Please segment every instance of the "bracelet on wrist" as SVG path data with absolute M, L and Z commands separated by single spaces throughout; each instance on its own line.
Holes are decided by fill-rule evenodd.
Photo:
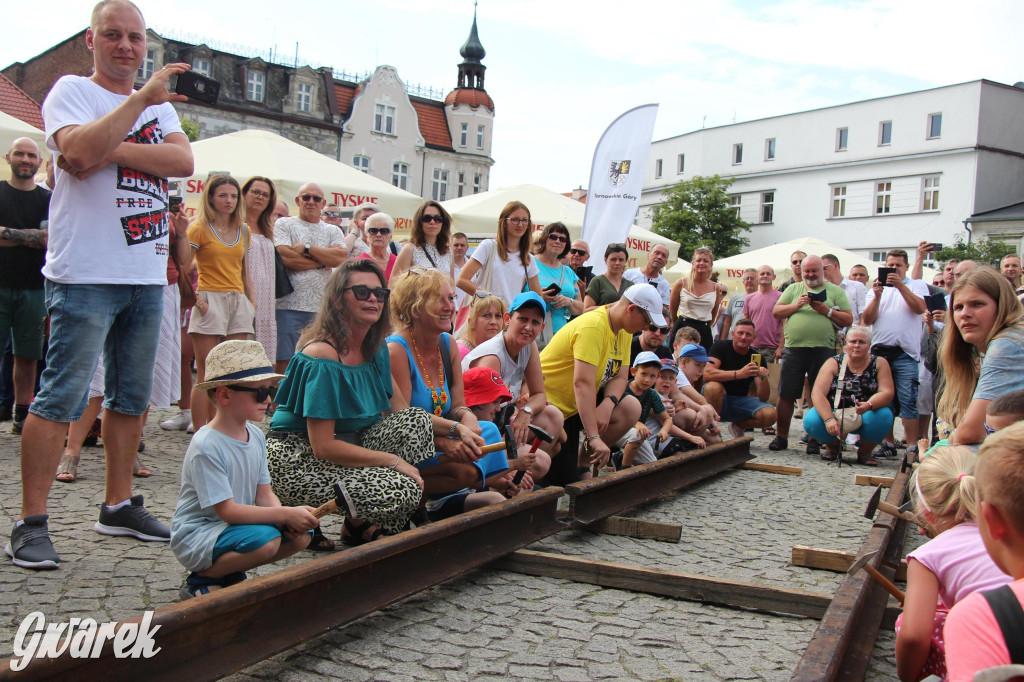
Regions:
M 826 424 L 830 421 L 839 421 L 833 416 L 828 418 L 823 422 Z
M 449 432 L 449 438 L 454 439 L 460 440 L 461 438 L 457 434 L 457 429 L 460 423 L 456 421 L 452 421 L 450 425 Z
M 401 458 L 397 455 L 395 457 L 395 461 L 389 468 L 393 470 L 395 470 L 400 463 L 401 462 Z

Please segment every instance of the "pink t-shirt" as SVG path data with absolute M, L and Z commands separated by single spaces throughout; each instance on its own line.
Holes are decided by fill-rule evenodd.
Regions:
M 773 290 L 766 294 L 759 291 L 747 295 L 743 310 L 743 315 L 755 323 L 755 338 L 752 346 L 756 348 L 771 347 L 778 347 L 781 341 L 782 322 L 774 317 L 773 308 L 783 294 L 779 291 Z
M 967 597 L 951 610 L 945 624 L 944 635 L 948 682 L 969 682 L 977 671 L 987 668 L 1011 663 L 1009 652 L 998 624 L 986 599 L 978 592 Z M 1019 601 L 1024 602 L 1024 579 L 1011 583 L 1011 588 Z
M 965 522 L 943 532 L 908 555 L 908 559 L 912 558 L 918 561 L 935 575 L 939 583 L 939 596 L 947 610 L 973 592 L 993 589 L 1011 582 L 1012 578 L 1001 571 L 987 554 L 977 525 L 972 522 Z

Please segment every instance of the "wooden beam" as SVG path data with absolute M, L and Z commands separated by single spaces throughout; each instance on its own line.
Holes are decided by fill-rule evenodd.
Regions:
M 579 530 L 644 539 L 650 539 L 667 542 L 678 543 L 681 537 L 681 524 L 657 521 L 613 515 L 596 522 L 576 528 Z M 560 510 L 557 517 L 561 521 L 568 521 L 572 518 L 568 510 Z
M 792 548 L 791 555 L 791 565 L 840 572 L 846 572 L 857 558 L 853 552 L 816 548 L 798 545 Z M 906 581 L 907 564 L 902 560 L 900 566 L 897 570 L 895 576 L 896 580 Z
M 792 466 L 762 463 L 756 462 L 745 462 L 733 468 L 740 469 L 744 469 L 777 474 L 795 476 L 802 476 L 802 468 Z
M 892 487 L 893 481 L 893 477 L 878 476 L 870 475 L 855 475 L 855 485 L 876 487 L 880 485 L 887 488 Z
M 663 570 L 528 550 L 519 550 L 490 564 L 491 568 L 531 575 L 562 578 L 572 581 L 726 606 L 755 609 L 775 613 L 821 618 L 832 600 L 832 595 L 790 588 L 672 572 Z

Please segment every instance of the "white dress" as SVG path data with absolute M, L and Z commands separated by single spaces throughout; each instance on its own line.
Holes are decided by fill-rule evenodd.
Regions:
M 248 257 L 249 274 L 254 291 L 254 296 L 256 303 L 255 326 L 255 339 L 263 345 L 268 357 L 272 359 L 276 357 L 275 279 L 274 244 L 263 235 L 253 232 Z
M 413 246 L 413 251 L 412 266 L 417 266 L 439 270 L 444 273 L 450 275 L 452 270 L 452 252 L 450 249 L 445 255 L 440 254 L 435 246 L 427 244 L 423 247 Z

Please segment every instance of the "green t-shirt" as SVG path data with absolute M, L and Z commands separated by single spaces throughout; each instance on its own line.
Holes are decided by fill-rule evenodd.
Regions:
M 625 290 L 632 286 L 632 282 L 623 278 L 622 283 L 622 288 L 617 290 L 609 280 L 603 274 L 592 279 L 585 293 L 593 298 L 597 305 L 601 306 L 611 304 L 617 302 Z
M 835 328 L 830 319 L 818 313 L 808 305 L 803 305 L 785 321 L 785 346 L 790 348 L 833 347 L 835 343 Z M 842 311 L 850 311 L 851 307 L 845 292 L 838 286 L 825 281 L 824 288 L 826 295 L 825 305 Z M 803 282 L 795 282 L 786 288 L 778 302 L 784 305 L 793 303 L 807 292 L 819 292 L 823 289 L 809 290 Z

